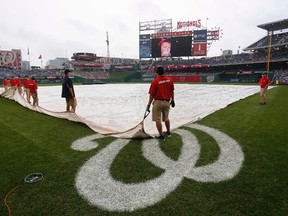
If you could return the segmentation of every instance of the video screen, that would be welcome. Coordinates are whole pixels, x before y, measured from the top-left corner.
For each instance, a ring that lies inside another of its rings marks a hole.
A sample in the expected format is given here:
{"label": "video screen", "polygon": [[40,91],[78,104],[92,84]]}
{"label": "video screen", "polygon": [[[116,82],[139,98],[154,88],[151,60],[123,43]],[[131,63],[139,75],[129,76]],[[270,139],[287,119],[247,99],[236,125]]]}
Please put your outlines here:
{"label": "video screen", "polygon": [[187,56],[191,56],[192,54],[191,45],[192,47],[192,38],[191,36],[188,36],[184,37],[180,37],[162,38],[158,38],[152,39],[152,56],[153,58],[162,57],[174,57]]}
{"label": "video screen", "polygon": [[140,35],[139,42],[140,47],[139,48],[139,58],[151,58],[151,45],[150,34],[146,34],[144,35]]}

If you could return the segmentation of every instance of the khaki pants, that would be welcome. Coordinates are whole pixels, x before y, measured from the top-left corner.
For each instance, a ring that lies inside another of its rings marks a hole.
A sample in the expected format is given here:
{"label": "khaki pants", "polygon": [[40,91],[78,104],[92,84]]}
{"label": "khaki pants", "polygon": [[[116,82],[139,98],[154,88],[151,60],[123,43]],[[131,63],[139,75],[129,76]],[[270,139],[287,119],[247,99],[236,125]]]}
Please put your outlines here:
{"label": "khaki pants", "polygon": [[29,88],[25,88],[26,98],[29,103],[30,101],[30,95],[31,97],[30,93],[30,89]]}
{"label": "khaki pants", "polygon": [[169,120],[169,115],[170,105],[169,101],[155,100],[153,104],[152,113],[152,121],[159,122],[161,122],[161,114],[162,116],[162,121],[164,122],[168,120]]}
{"label": "khaki pants", "polygon": [[33,105],[38,105],[39,99],[38,100],[38,95],[35,93],[30,93],[33,99]]}
{"label": "khaki pants", "polygon": [[261,88],[260,91],[260,95],[262,98],[265,94],[267,90],[266,88]]}
{"label": "khaki pants", "polygon": [[18,87],[18,91],[21,96],[22,92],[22,87],[18,86],[17,89]]}

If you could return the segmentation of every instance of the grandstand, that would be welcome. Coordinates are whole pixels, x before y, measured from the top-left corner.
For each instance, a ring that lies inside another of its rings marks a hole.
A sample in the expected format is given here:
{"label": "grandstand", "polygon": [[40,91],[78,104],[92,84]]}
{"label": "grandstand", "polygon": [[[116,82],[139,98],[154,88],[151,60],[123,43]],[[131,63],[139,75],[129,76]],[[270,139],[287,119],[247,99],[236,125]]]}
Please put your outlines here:
{"label": "grandstand", "polygon": [[108,70],[110,66],[107,64],[108,62],[107,58],[99,57],[94,53],[73,53],[73,56],[71,57],[72,61],[70,62],[74,70],[74,75],[77,76],[88,79],[107,79],[108,75]]}
{"label": "grandstand", "polygon": [[271,47],[269,62],[270,70],[270,76],[273,77],[274,71],[277,72],[278,83],[287,83],[287,81],[279,80],[287,76],[279,74],[282,71],[285,75],[287,72],[288,50],[288,32],[282,32],[288,29],[288,19],[282,20],[266,24],[259,25],[258,27],[268,31],[268,32],[272,32],[271,41],[270,45],[269,34],[244,49],[245,52],[233,55],[224,55],[207,58],[195,58],[191,59],[173,58],[165,59],[161,58],[157,59],[152,59],[152,63],[146,60],[141,63],[141,69],[146,72],[143,76],[147,78],[154,76],[154,70],[159,66],[163,66],[168,72],[169,76],[193,76],[214,75],[218,76],[218,81],[247,82],[257,82],[260,75],[263,71],[267,71],[267,64],[269,47]]}
{"label": "grandstand", "polygon": [[[271,47],[276,47],[288,45],[288,32],[284,33],[276,34],[272,37],[272,40]],[[246,50],[264,49],[267,49],[269,45],[269,38],[270,37],[266,36],[264,37],[258,41],[254,43],[245,49]]]}
{"label": "grandstand", "polygon": [[4,67],[0,68],[0,79],[4,79],[6,77],[11,77],[16,75],[15,70],[7,68],[2,68]]}
{"label": "grandstand", "polygon": [[[102,83],[110,78],[110,72],[137,71],[137,67],[138,61],[134,59],[120,58],[115,58],[99,57],[92,53],[74,53],[72,57],[71,56],[72,61],[70,62],[74,69],[74,75],[83,78],[91,80],[89,81],[85,80],[85,83]],[[121,81],[121,79],[120,79],[116,81]],[[102,80],[101,82],[98,80]]]}
{"label": "grandstand", "polygon": [[[288,19],[278,21],[259,25],[258,27],[267,31],[267,36],[259,39],[243,50],[244,52],[236,54],[222,54],[221,56],[207,57],[192,56],[187,58],[180,56],[165,57],[138,59],[121,58],[111,57],[112,58],[98,56],[93,53],[88,53],[84,52],[74,53],[69,63],[69,67],[73,67],[75,76],[81,78],[77,80],[88,79],[85,81],[94,80],[101,80],[104,82],[113,82],[113,80],[118,82],[139,81],[150,81],[154,78],[156,67],[163,66],[166,70],[168,75],[174,77],[175,81],[196,82],[206,82],[208,77],[214,76],[214,81],[225,82],[258,82],[261,73],[265,71],[269,72],[270,78],[274,77],[273,82],[280,84],[288,84],[287,74],[288,50]],[[4,78],[19,75],[23,77],[27,75],[36,77],[39,82],[61,82],[64,73],[59,69],[44,70],[39,68],[34,68],[31,70],[22,70],[18,67],[13,67],[5,65],[0,65],[0,81]],[[132,73],[138,73],[137,76]]]}

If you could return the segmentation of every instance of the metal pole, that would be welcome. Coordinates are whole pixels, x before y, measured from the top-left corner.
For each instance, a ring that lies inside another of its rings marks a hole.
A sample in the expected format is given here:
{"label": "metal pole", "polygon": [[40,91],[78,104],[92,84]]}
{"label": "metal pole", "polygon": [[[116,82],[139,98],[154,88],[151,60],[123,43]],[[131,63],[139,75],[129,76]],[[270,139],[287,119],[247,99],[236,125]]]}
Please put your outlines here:
{"label": "metal pole", "polygon": [[29,64],[28,71],[29,69],[29,74],[31,77],[31,69],[30,56],[30,51],[28,46],[28,51],[27,55],[28,53]]}
{"label": "metal pole", "polygon": [[273,31],[268,31],[268,36],[269,40],[268,49],[267,64],[267,77],[269,76],[270,66],[271,52],[272,39]]}

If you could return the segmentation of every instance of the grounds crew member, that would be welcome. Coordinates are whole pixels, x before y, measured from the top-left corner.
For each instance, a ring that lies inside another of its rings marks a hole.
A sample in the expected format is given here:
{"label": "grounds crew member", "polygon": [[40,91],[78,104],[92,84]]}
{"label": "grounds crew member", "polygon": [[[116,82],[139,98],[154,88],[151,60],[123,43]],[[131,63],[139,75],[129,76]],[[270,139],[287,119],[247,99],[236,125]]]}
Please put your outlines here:
{"label": "grounds crew member", "polygon": [[24,88],[26,95],[26,99],[30,104],[30,97],[31,99],[29,84],[31,81],[31,80],[27,74],[25,77],[25,79],[23,83]]}
{"label": "grounds crew member", "polygon": [[17,89],[17,82],[15,78],[14,77],[13,75],[10,80],[10,84],[11,88],[13,91],[14,94]]}
{"label": "grounds crew member", "polygon": [[3,88],[4,86],[4,91],[7,91],[9,87],[9,80],[5,77],[3,81],[2,82]]}
{"label": "grounds crew member", "polygon": [[62,89],[62,97],[66,99],[66,111],[69,112],[70,112],[70,107],[72,112],[75,112],[76,110],[77,100],[76,102],[75,94],[74,90],[73,83],[72,79],[70,77],[72,73],[72,70],[68,69],[65,69],[64,74],[65,72],[65,76],[63,80]]}
{"label": "grounds crew member", "polygon": [[29,87],[30,93],[33,99],[33,106],[38,106],[39,104],[38,105],[39,100],[38,95],[38,86],[34,77],[32,77],[30,82],[29,83]]}
{"label": "grounds crew member", "polygon": [[[157,76],[151,83],[149,91],[150,96],[149,97],[149,101],[146,110],[150,112],[150,107],[153,101],[152,116],[152,121],[156,121],[156,126],[160,136],[156,136],[155,138],[160,140],[164,140],[165,136],[169,136],[171,134],[170,131],[170,124],[169,115],[170,105],[175,108],[174,95],[174,84],[172,79],[171,78],[164,75],[164,68],[162,67],[158,67],[157,70]],[[166,130],[168,131],[164,132],[162,130],[161,116],[162,117],[162,121],[165,122]]]}
{"label": "grounds crew member", "polygon": [[260,88],[261,104],[261,105],[265,105],[266,103],[266,92],[268,87],[271,83],[271,81],[266,75],[266,73],[263,73],[262,75],[262,79],[261,77],[259,81]]}
{"label": "grounds crew member", "polygon": [[21,78],[19,74],[18,77],[16,79],[16,83],[18,91],[19,94],[22,95],[22,87]]}

